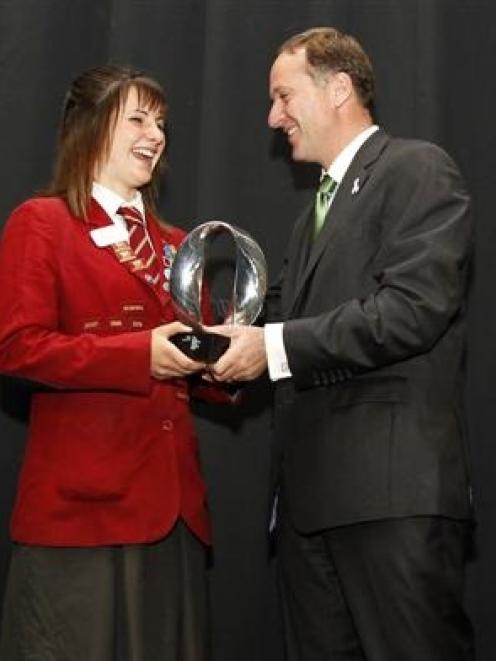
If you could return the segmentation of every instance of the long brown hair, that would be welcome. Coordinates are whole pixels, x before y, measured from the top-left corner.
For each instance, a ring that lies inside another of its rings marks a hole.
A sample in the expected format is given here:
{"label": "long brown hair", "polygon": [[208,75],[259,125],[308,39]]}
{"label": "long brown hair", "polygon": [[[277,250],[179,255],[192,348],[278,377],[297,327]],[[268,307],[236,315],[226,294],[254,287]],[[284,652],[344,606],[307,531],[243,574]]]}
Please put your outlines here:
{"label": "long brown hair", "polygon": [[[159,111],[166,121],[167,105],[164,91],[158,82],[133,69],[114,65],[103,65],[84,72],[73,81],[66,95],[64,104],[53,177],[46,193],[63,197],[74,214],[86,219],[91,196],[91,190],[94,174],[102,163],[108,158],[111,145],[111,140],[118,113],[125,103],[130,89],[136,89],[140,103],[154,111]],[[158,181],[164,166],[163,154],[154,171],[150,182],[141,188],[145,207],[154,213]]]}

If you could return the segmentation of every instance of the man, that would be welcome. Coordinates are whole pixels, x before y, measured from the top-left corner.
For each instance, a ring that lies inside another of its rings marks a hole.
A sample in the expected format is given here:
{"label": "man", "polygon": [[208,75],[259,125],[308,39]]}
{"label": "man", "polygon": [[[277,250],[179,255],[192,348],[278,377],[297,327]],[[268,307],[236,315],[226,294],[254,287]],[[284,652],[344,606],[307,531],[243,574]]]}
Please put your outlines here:
{"label": "man", "polygon": [[284,447],[278,526],[281,580],[289,661],[359,660],[376,661],[463,661],[473,658],[471,628],[463,609],[463,573],[471,510],[462,421],[462,400],[467,276],[472,242],[468,197],[455,165],[441,149],[423,141],[392,139],[372,121],[374,82],[370,60],[356,40],[331,28],[316,28],[295,36],[282,45],[270,72],[270,127],[286,132],[294,160],[317,162],[323,169],[318,195],[298,219],[291,238],[278,297],[282,323],[267,324],[264,329],[233,327],[230,348],[213,368],[218,380],[249,380],[267,368],[276,384],[276,429]]}

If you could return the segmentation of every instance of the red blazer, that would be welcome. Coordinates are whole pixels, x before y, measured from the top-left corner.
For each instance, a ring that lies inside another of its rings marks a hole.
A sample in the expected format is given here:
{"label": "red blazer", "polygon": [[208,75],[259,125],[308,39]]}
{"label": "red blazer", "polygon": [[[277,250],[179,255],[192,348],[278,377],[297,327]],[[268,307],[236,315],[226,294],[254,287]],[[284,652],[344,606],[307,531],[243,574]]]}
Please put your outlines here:
{"label": "red blazer", "polygon": [[[196,437],[190,412],[187,382],[182,379],[159,381],[150,376],[150,329],[175,319],[164,275],[154,288],[118,261],[111,246],[98,249],[90,237],[90,230],[111,223],[97,202],[92,201],[88,222],[73,216],[63,200],[56,198],[30,199],[14,211],[7,223],[0,246],[0,371],[44,384],[33,395],[28,439],[11,526],[13,540],[27,544],[69,546],[92,546],[155,541],[167,534],[180,516],[204,543],[210,539],[204,484],[200,473]],[[179,244],[185,234],[179,229],[162,230],[154,218],[147,217],[149,230],[160,260]]]}

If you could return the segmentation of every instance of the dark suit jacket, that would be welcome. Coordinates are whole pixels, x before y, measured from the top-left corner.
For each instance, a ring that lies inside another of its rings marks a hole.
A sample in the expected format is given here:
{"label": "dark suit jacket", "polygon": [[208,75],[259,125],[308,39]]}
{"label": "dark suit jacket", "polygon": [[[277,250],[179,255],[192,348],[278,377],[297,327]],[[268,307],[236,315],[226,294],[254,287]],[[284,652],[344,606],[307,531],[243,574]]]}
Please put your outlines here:
{"label": "dark suit jacket", "polygon": [[[7,223],[0,247],[0,370],[48,385],[33,395],[29,434],[12,522],[13,540],[29,544],[67,546],[90,546],[154,541],[166,535],[180,516],[202,540],[209,541],[209,525],[205,502],[205,486],[200,473],[196,436],[190,411],[188,384],[184,379],[156,380],[150,376],[150,329],[176,319],[163,274],[156,287],[147,284],[140,275],[118,261],[111,246],[98,249],[89,237],[92,229],[110,224],[110,219],[93,200],[87,223],[72,215],[63,200],[54,197],[29,200],[16,209]],[[175,227],[163,231],[151,216],[147,224],[158,255],[170,256],[185,234]]]}
{"label": "dark suit jacket", "polygon": [[379,130],[360,148],[338,190],[321,233],[312,245],[313,200],[297,222],[290,242],[280,293],[280,313],[284,323],[284,342],[293,379],[279,382],[276,391],[276,427],[284,449],[284,483],[290,513],[298,530],[306,532],[355,522],[413,515],[444,515],[461,519],[470,516],[469,485],[463,427],[462,401],[465,335],[465,302],[472,241],[469,199],[454,163],[440,148],[426,142],[392,139]]}

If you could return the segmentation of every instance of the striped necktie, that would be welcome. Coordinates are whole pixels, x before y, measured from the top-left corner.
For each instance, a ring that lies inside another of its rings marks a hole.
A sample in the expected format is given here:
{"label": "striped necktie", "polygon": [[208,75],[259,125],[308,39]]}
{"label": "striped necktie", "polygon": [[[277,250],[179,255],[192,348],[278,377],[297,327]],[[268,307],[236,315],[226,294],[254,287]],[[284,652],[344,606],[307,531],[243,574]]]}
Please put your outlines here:
{"label": "striped necktie", "polygon": [[160,275],[160,269],[156,253],[148,233],[145,221],[141,213],[134,207],[121,206],[116,212],[123,217],[126,222],[129,236],[129,244],[134,254],[134,258],[131,263],[132,271],[141,271],[147,283],[156,284]]}
{"label": "striped necktie", "polygon": [[332,195],[338,183],[329,175],[325,174],[321,181],[316,195],[315,206],[315,215],[314,219],[315,223],[315,237],[318,235],[324,223],[329,208]]}

